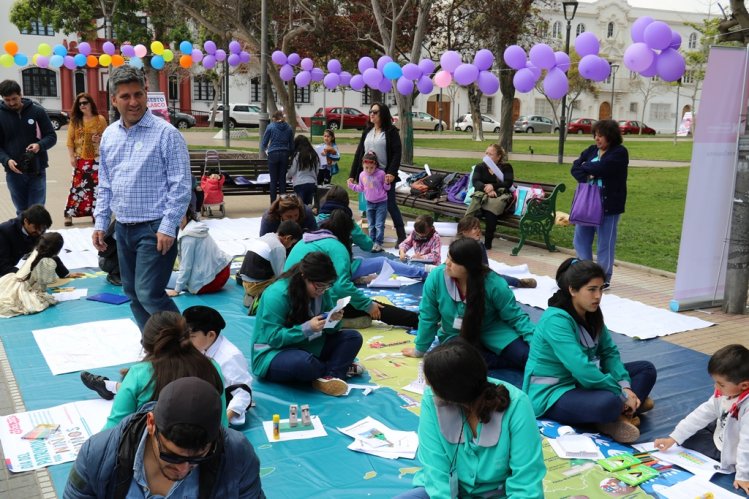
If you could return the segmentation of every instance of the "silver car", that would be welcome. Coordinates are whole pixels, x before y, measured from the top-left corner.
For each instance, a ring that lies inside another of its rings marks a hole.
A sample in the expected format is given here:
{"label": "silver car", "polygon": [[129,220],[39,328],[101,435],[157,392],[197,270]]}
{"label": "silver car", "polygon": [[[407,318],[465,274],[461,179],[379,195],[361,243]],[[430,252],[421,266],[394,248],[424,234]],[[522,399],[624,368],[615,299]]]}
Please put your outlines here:
{"label": "silver car", "polygon": [[[500,122],[488,115],[481,115],[482,128],[483,132],[495,133],[499,133],[500,129]],[[472,115],[469,113],[458,118],[454,126],[455,130],[460,131],[464,131],[470,133],[473,131],[473,126]]]}
{"label": "silver car", "polygon": [[445,122],[436,118],[429,114],[424,112],[411,112],[412,120],[412,128],[415,130],[432,130],[437,131],[444,130],[446,126]]}
{"label": "silver car", "polygon": [[520,116],[514,125],[514,131],[517,132],[532,133],[536,132],[547,133],[553,132],[558,134],[559,128],[551,119],[542,116],[534,115],[527,116]]}

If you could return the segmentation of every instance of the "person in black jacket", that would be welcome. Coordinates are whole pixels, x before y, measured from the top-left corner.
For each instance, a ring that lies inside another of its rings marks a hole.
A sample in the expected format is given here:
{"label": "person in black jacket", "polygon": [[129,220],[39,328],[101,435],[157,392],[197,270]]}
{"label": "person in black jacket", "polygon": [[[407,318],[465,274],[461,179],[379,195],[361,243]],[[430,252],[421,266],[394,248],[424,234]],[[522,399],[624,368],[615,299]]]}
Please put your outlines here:
{"label": "person in black jacket", "polygon": [[592,247],[594,237],[597,233],[597,263],[604,269],[605,275],[604,289],[609,287],[613,271],[618,223],[621,215],[625,210],[627,190],[626,185],[629,159],[627,149],[622,145],[623,139],[617,122],[613,120],[602,120],[595,123],[592,129],[596,143],[583,151],[578,159],[573,162],[571,173],[576,180],[581,183],[591,180],[601,180],[602,186],[604,215],[602,224],[597,227],[576,225],[573,243],[579,260],[592,260]]}
{"label": "person in black jacket", "polygon": [[11,79],[0,82],[0,95],[3,99],[0,103],[0,161],[6,172],[6,180],[17,215],[30,206],[36,204],[44,205],[46,201],[46,169],[48,165],[47,151],[57,143],[57,135],[45,110],[30,100],[22,97],[20,85]]}
{"label": "person in black jacket", "polygon": [[[31,252],[36,245],[40,237],[52,224],[51,216],[44,206],[36,204],[26,209],[16,218],[0,223],[0,276],[18,271],[17,265],[20,259]],[[58,257],[54,257],[57,264],[56,272],[59,277],[69,276],[69,271]]]}
{"label": "person in black jacket", "polygon": [[[389,184],[397,183],[399,166],[401,161],[402,147],[398,129],[394,126],[392,117],[388,107],[376,102],[371,105],[369,113],[369,123],[362,135],[354,157],[349,177],[352,181],[357,182],[362,169],[362,163],[365,152],[372,151],[376,153],[380,169],[385,170],[386,176],[385,180]],[[395,189],[391,188],[388,192],[387,199],[387,207],[397,234],[396,248],[407,237],[402,216],[396,201]]]}

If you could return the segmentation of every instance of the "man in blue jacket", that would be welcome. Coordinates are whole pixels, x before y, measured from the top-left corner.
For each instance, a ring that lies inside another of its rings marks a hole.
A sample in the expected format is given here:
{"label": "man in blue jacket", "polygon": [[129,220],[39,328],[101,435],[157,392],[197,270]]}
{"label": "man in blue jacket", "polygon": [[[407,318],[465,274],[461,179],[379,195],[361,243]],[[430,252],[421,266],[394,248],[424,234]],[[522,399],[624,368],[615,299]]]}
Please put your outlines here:
{"label": "man in blue jacket", "polygon": [[96,498],[187,497],[205,499],[218,497],[224,499],[237,498],[264,499],[259,473],[259,461],[249,441],[238,431],[221,427],[222,409],[220,397],[214,386],[199,378],[186,376],[169,383],[161,392],[158,401],[145,404],[138,412],[120,422],[116,427],[96,434],[83,444],[70,475],[63,495],[63,499]]}
{"label": "man in blue jacket", "polygon": [[0,161],[6,172],[6,180],[17,215],[30,206],[36,204],[44,205],[46,201],[46,169],[48,165],[47,151],[57,143],[57,135],[45,110],[30,100],[22,97],[20,85],[15,81],[7,80],[0,82],[0,138]]}

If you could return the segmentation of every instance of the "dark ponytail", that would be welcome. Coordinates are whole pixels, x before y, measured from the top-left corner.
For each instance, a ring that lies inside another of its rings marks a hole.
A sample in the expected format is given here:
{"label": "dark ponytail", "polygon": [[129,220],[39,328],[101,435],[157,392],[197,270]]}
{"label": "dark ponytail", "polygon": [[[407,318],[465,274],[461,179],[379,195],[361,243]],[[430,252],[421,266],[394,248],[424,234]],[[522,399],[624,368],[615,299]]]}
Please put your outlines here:
{"label": "dark ponytail", "polygon": [[489,269],[483,262],[483,254],[480,244],[476,240],[469,238],[460,238],[451,243],[448,250],[449,256],[453,262],[466,268],[468,274],[467,285],[466,307],[459,335],[478,347],[485,310],[485,282]]}
{"label": "dark ponytail", "polygon": [[321,229],[329,230],[346,248],[351,258],[352,255],[352,237],[351,235],[354,223],[350,213],[347,214],[345,210],[341,209],[334,209],[331,213],[329,217],[320,224]]}
{"label": "dark ponytail", "polygon": [[24,277],[19,279],[21,282],[29,280],[31,273],[38,264],[43,258],[50,258],[58,255],[64,244],[63,237],[58,233],[52,232],[41,235],[35,249],[37,253],[29,268],[29,273]]}

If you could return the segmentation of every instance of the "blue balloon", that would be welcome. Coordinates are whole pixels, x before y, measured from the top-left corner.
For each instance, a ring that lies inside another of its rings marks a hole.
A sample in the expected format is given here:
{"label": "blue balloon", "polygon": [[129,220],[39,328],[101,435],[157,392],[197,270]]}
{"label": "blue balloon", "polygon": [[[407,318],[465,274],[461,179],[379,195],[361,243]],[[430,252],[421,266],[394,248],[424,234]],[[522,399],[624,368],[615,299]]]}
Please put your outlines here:
{"label": "blue balloon", "polygon": [[182,41],[179,46],[179,50],[184,54],[191,55],[193,49],[192,44],[188,41]]}
{"label": "blue balloon", "polygon": [[86,66],[87,60],[86,56],[80,53],[74,56],[74,60],[76,64],[76,66],[81,67]]}
{"label": "blue balloon", "polygon": [[133,57],[129,59],[128,64],[133,67],[136,68],[143,68],[143,61],[141,58],[137,57]]}
{"label": "blue balloon", "polygon": [[54,68],[59,68],[63,65],[64,61],[64,57],[58,54],[56,54],[51,56],[49,62],[49,66],[53,67]]}
{"label": "blue balloon", "polygon": [[53,54],[58,55],[63,57],[67,55],[67,50],[63,45],[59,44],[58,44],[54,46],[53,50]]}
{"label": "blue balloon", "polygon": [[156,55],[151,58],[151,65],[153,69],[160,70],[164,68],[165,62],[163,56],[159,55]]}
{"label": "blue balloon", "polygon": [[[14,61],[17,66],[26,66],[28,63],[28,57],[25,55],[21,53],[16,53],[14,57]],[[84,56],[84,60],[85,62],[85,58]]]}
{"label": "blue balloon", "polygon": [[390,62],[386,63],[383,68],[383,73],[386,78],[392,80],[396,80],[400,78],[403,74],[402,69],[396,62]]}

